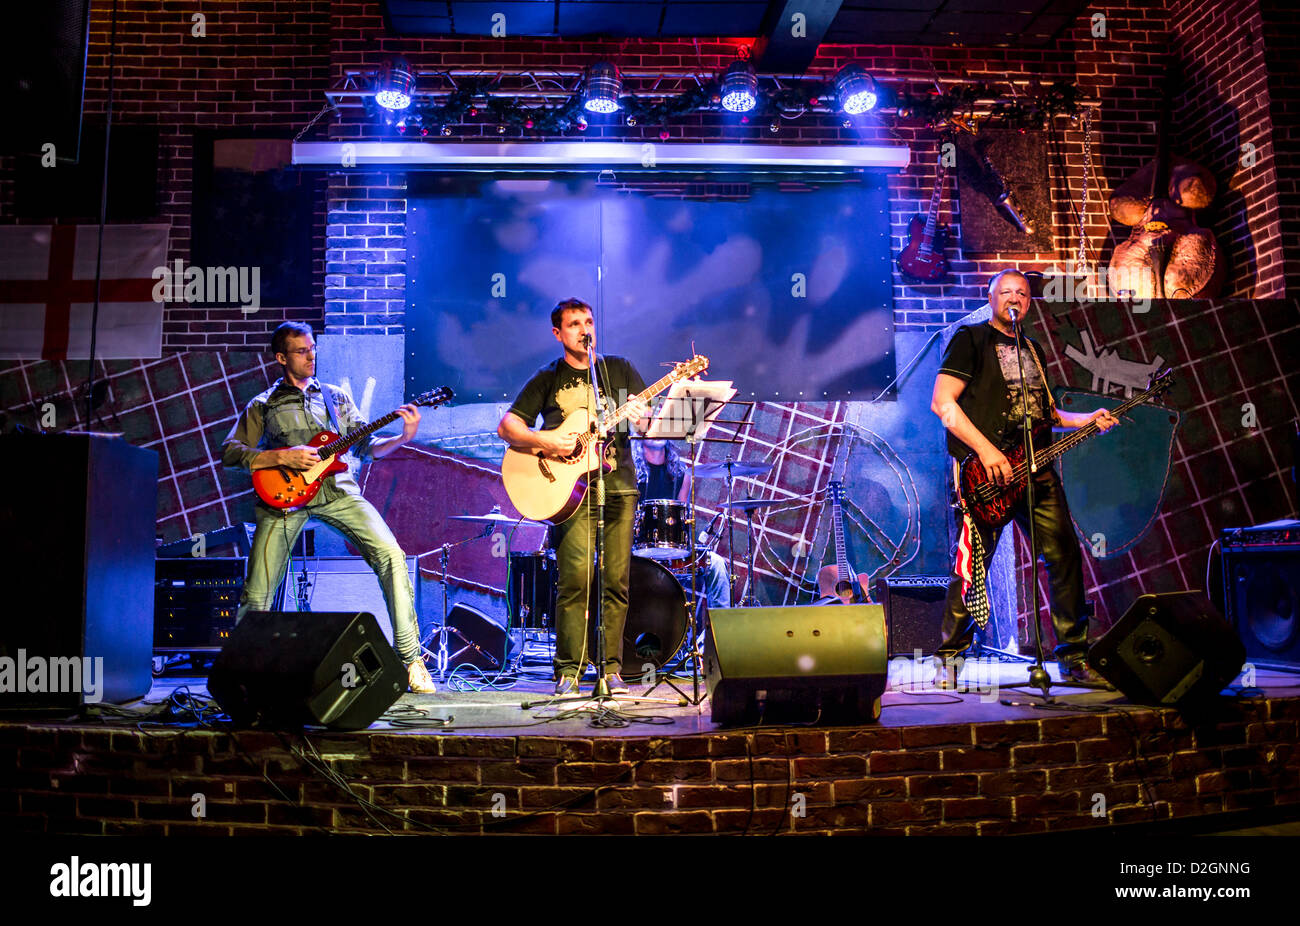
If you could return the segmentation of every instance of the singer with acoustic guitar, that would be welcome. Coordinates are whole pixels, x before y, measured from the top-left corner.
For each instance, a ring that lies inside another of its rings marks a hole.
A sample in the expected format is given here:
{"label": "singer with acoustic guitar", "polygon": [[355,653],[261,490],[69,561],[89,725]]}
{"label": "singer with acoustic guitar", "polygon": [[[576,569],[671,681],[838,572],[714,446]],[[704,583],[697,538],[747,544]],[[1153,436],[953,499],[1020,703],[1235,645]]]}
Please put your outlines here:
{"label": "singer with acoustic guitar", "polygon": [[[377,510],[362,495],[353,475],[345,469],[323,477],[302,494],[305,500],[291,508],[286,500],[260,498],[255,508],[256,531],[252,542],[237,620],[249,610],[265,610],[282,578],[291,548],[310,516],[337,530],[359,548],[381,583],[392,624],[395,648],[407,667],[410,689],[421,694],[437,690],[421,657],[413,591],[406,564],[406,556]],[[314,471],[324,462],[313,441],[322,430],[348,435],[367,427],[348,395],[337,387],[319,382],[315,376],[315,343],[310,325],[285,321],[274,331],[270,348],[284,371],[281,380],[249,402],[222,445],[222,464],[254,472],[281,468],[286,486],[293,473]],[[352,445],[358,457],[382,458],[414,438],[421,415],[415,405],[403,405],[396,413],[403,423],[400,435],[378,439],[367,433]]]}
{"label": "singer with acoustic guitar", "polygon": [[[576,298],[560,302],[551,313],[552,334],[562,347],[562,356],[542,367],[529,379],[499,423],[498,435],[544,472],[557,476],[561,465],[556,461],[579,452],[580,435],[559,426],[576,413],[592,423],[598,420],[587,351],[595,347],[595,321],[590,306]],[[556,550],[558,582],[554,668],[557,694],[576,694],[587,661],[595,661],[595,653],[586,652],[586,616],[595,548],[596,486],[592,483],[561,516],[553,517],[552,542]],[[605,672],[611,693],[624,693],[628,690],[621,678],[621,644],[627,609],[633,528],[637,497],[637,486],[626,423],[617,426],[603,455],[606,472],[602,615],[606,643]],[[649,426],[646,403],[638,397],[647,388],[636,368],[623,357],[597,355],[596,377],[605,407],[613,410],[623,404],[623,422],[631,421],[642,434]],[[542,428],[532,429],[540,415]],[[515,504],[526,515],[527,504]]]}
{"label": "singer with acoustic guitar", "polygon": [[[988,480],[1002,488],[1015,478],[1016,470],[1007,457],[1022,436],[1022,412],[1027,403],[1037,452],[1047,447],[1053,423],[1066,428],[1093,427],[1102,432],[1119,423],[1106,409],[1083,415],[1055,409],[1044,370],[1046,357],[1034,339],[1024,338],[1022,383],[1013,330],[1013,318],[1022,320],[1032,303],[1028,280],[1017,270],[1007,269],[995,274],[988,287],[991,316],[987,323],[965,326],[956,331],[942,360],[933,393],[932,409],[947,429],[949,451],[957,461],[975,455]],[[1103,683],[1085,663],[1089,612],[1084,594],[1081,553],[1058,474],[1049,464],[1034,473],[1034,506],[1031,514],[1023,494],[1012,504],[1009,514],[1023,530],[1032,515],[1039,555],[1048,563],[1050,609],[1058,642],[1055,652],[1063,677],[1092,684]],[[971,588],[971,559],[979,549],[984,557],[972,567],[980,586],[1001,534],[1001,526],[979,522],[968,513],[953,553],[954,566],[944,610],[942,642],[936,654],[936,685],[956,688],[956,658],[971,645],[978,622],[962,592]]]}

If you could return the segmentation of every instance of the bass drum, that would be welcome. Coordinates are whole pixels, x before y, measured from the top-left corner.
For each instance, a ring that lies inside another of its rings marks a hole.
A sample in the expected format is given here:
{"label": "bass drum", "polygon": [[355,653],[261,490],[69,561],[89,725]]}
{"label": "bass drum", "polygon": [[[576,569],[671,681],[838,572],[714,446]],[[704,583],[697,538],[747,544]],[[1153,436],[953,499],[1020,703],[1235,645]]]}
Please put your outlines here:
{"label": "bass drum", "polygon": [[[682,586],[667,568],[652,559],[637,555],[631,557],[628,611],[623,633],[622,652],[623,675],[633,677],[643,674],[645,664],[651,664],[658,670],[669,662],[686,640],[688,629],[686,597]],[[588,643],[591,661],[595,663],[596,642],[593,622]],[[592,601],[592,614],[597,613]]]}

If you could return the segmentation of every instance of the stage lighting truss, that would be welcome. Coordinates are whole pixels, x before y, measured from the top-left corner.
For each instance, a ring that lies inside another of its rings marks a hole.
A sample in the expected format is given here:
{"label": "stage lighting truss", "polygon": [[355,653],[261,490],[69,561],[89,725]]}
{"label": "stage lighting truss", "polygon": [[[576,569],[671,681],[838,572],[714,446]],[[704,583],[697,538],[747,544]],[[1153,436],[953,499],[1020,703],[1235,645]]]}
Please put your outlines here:
{"label": "stage lighting truss", "polygon": [[[620,69],[603,60],[583,69],[487,72],[467,69],[433,71],[415,70],[397,57],[376,71],[347,71],[337,86],[325,92],[326,106],[300,135],[329,110],[342,117],[346,111],[360,109],[404,134],[448,136],[461,123],[495,124],[500,135],[511,127],[546,134],[587,127],[589,121],[609,120],[614,125],[659,127],[691,113],[727,111],[740,114],[756,128],[779,132],[782,120],[793,120],[807,114],[839,117],[847,128],[864,118],[875,119],[888,112],[890,121],[925,118],[938,127],[945,113],[919,113],[915,100],[944,100],[959,93],[965,94],[952,108],[970,122],[997,115],[1007,104],[1004,97],[954,78],[940,78],[935,88],[914,99],[904,83],[869,74],[862,66],[851,62],[830,78],[805,75],[758,75],[749,60],[734,61],[721,76],[709,72]],[[1035,83],[1018,79],[1009,99],[1018,100],[1033,95]],[[1094,100],[1079,105],[1096,106]]]}

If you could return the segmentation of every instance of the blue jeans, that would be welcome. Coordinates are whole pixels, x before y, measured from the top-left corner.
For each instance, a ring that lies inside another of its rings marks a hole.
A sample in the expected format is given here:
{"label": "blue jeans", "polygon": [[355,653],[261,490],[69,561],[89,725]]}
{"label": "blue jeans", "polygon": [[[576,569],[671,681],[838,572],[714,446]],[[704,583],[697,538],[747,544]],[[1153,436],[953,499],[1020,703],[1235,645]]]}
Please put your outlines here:
{"label": "blue jeans", "polygon": [[248,610],[266,610],[284,575],[289,551],[309,518],[314,518],[337,530],[359,550],[378,578],[384,594],[393,631],[394,646],[404,663],[411,664],[421,655],[414,603],[414,594],[404,553],[378,511],[363,497],[348,494],[322,505],[282,512],[269,510],[260,504],[255,507],[256,528],[248,560],[248,569],[235,622],[239,622]]}

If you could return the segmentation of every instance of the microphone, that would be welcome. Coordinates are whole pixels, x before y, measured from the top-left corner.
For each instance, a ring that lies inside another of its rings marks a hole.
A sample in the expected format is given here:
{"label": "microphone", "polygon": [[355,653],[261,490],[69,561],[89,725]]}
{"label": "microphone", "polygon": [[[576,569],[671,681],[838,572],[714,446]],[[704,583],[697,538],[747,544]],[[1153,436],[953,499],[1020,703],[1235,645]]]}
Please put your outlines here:
{"label": "microphone", "polygon": [[590,348],[592,343],[592,336],[589,334],[584,334],[582,337],[582,344],[584,348]]}

